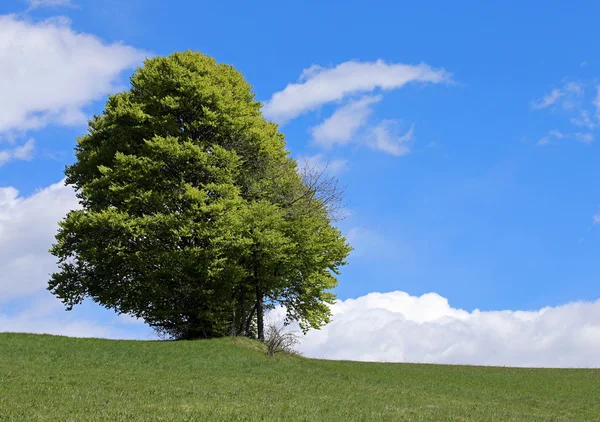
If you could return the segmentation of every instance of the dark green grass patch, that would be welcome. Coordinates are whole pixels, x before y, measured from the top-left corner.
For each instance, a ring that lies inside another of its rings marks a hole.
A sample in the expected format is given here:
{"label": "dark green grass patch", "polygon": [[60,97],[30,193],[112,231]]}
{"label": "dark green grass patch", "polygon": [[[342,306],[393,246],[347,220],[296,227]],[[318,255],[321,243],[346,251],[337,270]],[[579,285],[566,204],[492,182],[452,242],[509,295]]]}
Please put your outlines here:
{"label": "dark green grass patch", "polygon": [[317,360],[287,355],[267,357],[263,345],[250,340],[229,338],[214,340],[178,342],[138,341],[117,341],[20,334],[0,334],[0,421],[7,421],[202,421],[206,420],[291,421],[429,421],[600,421],[600,371],[583,369],[530,369],[404,364],[367,363]]}

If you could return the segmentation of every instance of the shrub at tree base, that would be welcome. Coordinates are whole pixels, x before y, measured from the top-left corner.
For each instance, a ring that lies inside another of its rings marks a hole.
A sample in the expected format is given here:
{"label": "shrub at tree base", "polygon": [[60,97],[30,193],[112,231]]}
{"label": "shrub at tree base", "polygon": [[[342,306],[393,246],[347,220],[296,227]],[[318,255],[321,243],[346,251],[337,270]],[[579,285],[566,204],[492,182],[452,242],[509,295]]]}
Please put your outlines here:
{"label": "shrub at tree base", "polygon": [[66,183],[75,188],[83,209],[70,212],[62,222],[51,252],[58,258],[59,270],[51,276],[48,288],[70,309],[87,297],[108,308],[140,318],[165,335],[177,339],[209,338],[231,334],[256,336],[264,341],[264,311],[278,303],[286,307],[288,320],[298,320],[303,330],[318,328],[330,320],[329,306],[336,298],[329,290],[338,283],[335,277],[351,249],[338,229],[333,226],[332,203],[340,194],[322,174],[298,172],[297,165],[286,150],[284,140],[276,125],[265,120],[249,85],[238,71],[199,53],[187,52],[149,59],[132,76],[130,89],[110,97],[102,114],[90,120],[88,133],[77,140],[76,162],[66,168]]}
{"label": "shrub at tree base", "polygon": [[267,346],[267,353],[269,356],[273,356],[278,353],[294,354],[296,355],[300,354],[294,348],[300,341],[297,333],[293,331],[286,331],[284,326],[278,325],[274,322],[271,322],[267,325],[265,343]]}

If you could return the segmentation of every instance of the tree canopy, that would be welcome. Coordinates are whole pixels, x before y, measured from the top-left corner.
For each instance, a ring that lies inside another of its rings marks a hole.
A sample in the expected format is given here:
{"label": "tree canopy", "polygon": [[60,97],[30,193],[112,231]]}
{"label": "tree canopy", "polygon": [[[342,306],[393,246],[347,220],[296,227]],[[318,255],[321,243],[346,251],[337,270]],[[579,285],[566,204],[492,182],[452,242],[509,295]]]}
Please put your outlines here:
{"label": "tree canopy", "polygon": [[264,311],[278,304],[286,307],[288,321],[297,320],[303,329],[318,328],[329,321],[337,275],[351,249],[332,221],[339,193],[334,183],[318,172],[301,173],[285,147],[284,139],[276,124],[266,121],[249,85],[238,71],[205,55],[191,51],[149,59],[132,76],[129,90],[110,96],[103,113],[90,119],[88,132],[77,140],[76,161],[65,169],[67,184],[75,187],[82,209],[71,211],[62,222],[51,252],[58,258],[59,270],[51,276],[48,288],[70,309],[88,297],[105,307],[141,318],[160,332],[175,339],[207,338],[231,334],[264,337]]}

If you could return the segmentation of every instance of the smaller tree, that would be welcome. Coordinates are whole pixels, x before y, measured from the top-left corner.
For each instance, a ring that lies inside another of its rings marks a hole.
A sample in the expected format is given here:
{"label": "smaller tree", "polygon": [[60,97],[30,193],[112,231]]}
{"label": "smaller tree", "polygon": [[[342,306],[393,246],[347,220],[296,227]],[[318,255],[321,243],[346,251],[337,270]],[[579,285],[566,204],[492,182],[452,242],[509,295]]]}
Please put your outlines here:
{"label": "smaller tree", "polygon": [[281,304],[287,309],[286,322],[297,321],[304,332],[311,328],[317,329],[329,322],[331,313],[329,306],[335,302],[335,296],[331,291],[337,284],[336,276],[351,249],[339,229],[332,225],[332,220],[340,214],[342,193],[337,180],[325,177],[324,171],[306,167],[297,172],[296,163],[290,160],[288,165],[273,168],[275,176],[268,179],[272,183],[264,192],[265,198],[247,202],[243,212],[245,216],[243,226],[244,247],[238,254],[241,264],[247,271],[247,277],[239,286],[237,308],[237,334],[248,335],[253,317],[256,321],[256,338],[265,342],[264,312]]}

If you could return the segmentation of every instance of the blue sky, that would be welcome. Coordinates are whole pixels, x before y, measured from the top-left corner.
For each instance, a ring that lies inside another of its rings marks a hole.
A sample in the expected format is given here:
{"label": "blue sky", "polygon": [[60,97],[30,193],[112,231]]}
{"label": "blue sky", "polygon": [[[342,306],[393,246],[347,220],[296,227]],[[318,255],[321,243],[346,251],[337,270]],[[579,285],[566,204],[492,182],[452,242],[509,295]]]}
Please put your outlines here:
{"label": "blue sky", "polygon": [[[62,180],[64,166],[72,161],[75,138],[85,132],[85,117],[101,111],[107,94],[126,88],[128,77],[143,58],[188,49],[198,50],[239,69],[253,86],[258,100],[264,101],[267,117],[279,122],[293,156],[316,164],[329,162],[329,171],[347,185],[348,216],[340,225],[355,248],[335,290],[342,301],[378,292],[404,291],[416,304],[427,293],[435,293],[455,311],[531,311],[573,303],[594,303],[600,296],[600,201],[598,151],[600,124],[600,60],[594,44],[600,35],[597,19],[600,8],[595,2],[579,2],[577,7],[559,1],[505,2],[398,2],[388,1],[214,2],[139,0],[40,0],[36,1],[6,0],[0,3],[0,86],[6,94],[0,102],[0,113],[13,110],[14,117],[0,118],[0,188],[4,187],[4,205],[0,205],[0,227],[36,227],[47,204],[28,206],[45,188]],[[44,235],[20,241],[19,256],[0,238],[0,267],[7,267],[0,276],[14,292],[0,302],[0,330],[30,329],[16,322],[36,301],[51,302],[41,289],[53,267],[45,254],[56,225],[45,215]],[[97,335],[143,338],[149,330],[87,304],[64,318],[55,304],[45,320],[89,324],[90,330],[111,326]],[[48,195],[59,216],[74,203],[68,191]],[[32,274],[13,263],[34,255],[47,262]],[[53,76],[51,70],[97,60],[103,63]],[[573,320],[600,327],[600,316]],[[43,101],[44,95],[55,98],[53,87],[63,93],[59,101]],[[407,319],[407,311],[399,304],[393,310]],[[49,324],[47,332],[61,332]]]}

